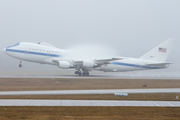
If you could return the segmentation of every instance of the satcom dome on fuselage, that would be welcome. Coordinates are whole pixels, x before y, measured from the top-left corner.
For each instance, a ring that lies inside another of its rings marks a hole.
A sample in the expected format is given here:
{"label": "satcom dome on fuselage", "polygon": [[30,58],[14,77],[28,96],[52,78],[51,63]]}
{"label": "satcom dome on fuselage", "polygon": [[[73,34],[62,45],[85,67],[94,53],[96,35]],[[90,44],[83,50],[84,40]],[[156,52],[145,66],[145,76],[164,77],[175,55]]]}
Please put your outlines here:
{"label": "satcom dome on fuselage", "polygon": [[50,47],[54,47],[54,46],[48,43],[44,42],[40,42],[37,44],[46,46]]}

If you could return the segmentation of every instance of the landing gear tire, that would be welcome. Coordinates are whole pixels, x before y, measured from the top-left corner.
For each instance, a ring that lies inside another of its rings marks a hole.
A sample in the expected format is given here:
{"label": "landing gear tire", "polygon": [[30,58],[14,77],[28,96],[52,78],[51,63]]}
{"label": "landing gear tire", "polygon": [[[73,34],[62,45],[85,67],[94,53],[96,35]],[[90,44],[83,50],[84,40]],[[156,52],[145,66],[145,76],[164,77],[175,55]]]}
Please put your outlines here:
{"label": "landing gear tire", "polygon": [[19,64],[19,68],[23,67],[22,66],[22,64]]}
{"label": "landing gear tire", "polygon": [[81,76],[81,72],[79,72],[78,75]]}
{"label": "landing gear tire", "polygon": [[75,74],[79,74],[77,75],[81,76],[81,71],[75,71]]}
{"label": "landing gear tire", "polygon": [[83,76],[85,76],[86,75],[83,71]]}
{"label": "landing gear tire", "polygon": [[22,61],[19,61],[19,68],[23,67],[22,66],[22,63],[21,65]]}
{"label": "landing gear tire", "polygon": [[89,72],[83,72],[83,76],[89,76]]}
{"label": "landing gear tire", "polygon": [[75,71],[75,74],[78,74],[79,72],[80,71]]}

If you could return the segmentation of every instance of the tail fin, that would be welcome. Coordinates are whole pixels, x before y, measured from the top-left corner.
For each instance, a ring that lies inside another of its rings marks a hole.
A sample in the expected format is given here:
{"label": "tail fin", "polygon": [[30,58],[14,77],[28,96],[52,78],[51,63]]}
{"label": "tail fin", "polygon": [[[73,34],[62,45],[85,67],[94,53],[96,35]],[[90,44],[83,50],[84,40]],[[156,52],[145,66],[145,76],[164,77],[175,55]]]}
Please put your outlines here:
{"label": "tail fin", "polygon": [[151,50],[139,58],[140,59],[150,60],[160,62],[165,62],[167,58],[171,51],[174,44],[175,40],[171,38],[168,38],[167,40],[162,43]]}

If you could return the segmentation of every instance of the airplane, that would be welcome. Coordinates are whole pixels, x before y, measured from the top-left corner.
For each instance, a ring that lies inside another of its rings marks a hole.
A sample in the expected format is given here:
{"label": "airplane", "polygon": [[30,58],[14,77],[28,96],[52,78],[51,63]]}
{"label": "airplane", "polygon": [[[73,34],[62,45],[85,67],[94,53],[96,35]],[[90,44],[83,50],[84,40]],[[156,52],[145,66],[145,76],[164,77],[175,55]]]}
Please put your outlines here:
{"label": "airplane", "polygon": [[79,75],[79,76],[83,75],[84,76],[89,76],[89,71],[96,70],[107,72],[116,72],[135,71],[144,70],[161,69],[168,68],[171,63],[166,62],[166,60],[171,51],[172,48],[174,44],[175,40],[171,38],[169,38],[145,54],[138,58],[120,57],[116,57],[104,59],[79,60],[75,60],[71,59],[65,57],[67,52],[63,49],[59,49],[50,44],[44,42],[34,43],[24,42],[20,42],[16,44],[3,49],[4,53],[5,53],[10,56],[19,60],[19,66],[21,69],[22,65],[22,61],[34,62],[35,63],[54,65],[57,66],[62,69],[75,69],[75,74]]}

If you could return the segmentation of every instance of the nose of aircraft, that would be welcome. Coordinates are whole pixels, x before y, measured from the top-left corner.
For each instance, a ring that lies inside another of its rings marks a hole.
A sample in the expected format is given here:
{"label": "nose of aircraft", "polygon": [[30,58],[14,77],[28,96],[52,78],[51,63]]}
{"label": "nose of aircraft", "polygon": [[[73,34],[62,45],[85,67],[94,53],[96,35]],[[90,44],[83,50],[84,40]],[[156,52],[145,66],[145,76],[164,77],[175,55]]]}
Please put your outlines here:
{"label": "nose of aircraft", "polygon": [[6,53],[6,48],[4,48],[3,51],[4,52]]}

